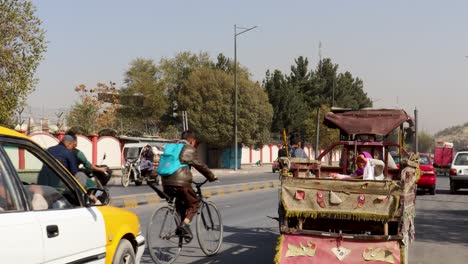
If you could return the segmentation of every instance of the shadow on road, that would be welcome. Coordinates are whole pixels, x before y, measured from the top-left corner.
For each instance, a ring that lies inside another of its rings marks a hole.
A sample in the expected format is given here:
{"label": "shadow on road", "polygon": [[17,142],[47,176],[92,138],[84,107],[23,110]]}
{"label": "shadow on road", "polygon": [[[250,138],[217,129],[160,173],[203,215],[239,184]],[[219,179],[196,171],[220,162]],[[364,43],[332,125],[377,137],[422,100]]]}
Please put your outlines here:
{"label": "shadow on road", "polygon": [[[231,264],[247,263],[266,264],[272,264],[275,253],[276,242],[279,235],[276,228],[241,228],[228,226],[224,226],[224,233],[223,244],[218,254],[209,258],[201,252],[195,237],[193,242],[188,245],[184,245],[181,254],[174,263],[190,263],[197,264],[208,263],[212,264],[216,263]],[[153,263],[146,247],[142,259],[141,263]]]}
{"label": "shadow on road", "polygon": [[244,263],[269,264],[273,262],[278,232],[268,228],[251,228],[247,229],[227,226],[225,226],[224,231],[229,234],[224,237],[223,247],[218,255],[197,260],[191,263],[197,264],[206,263],[214,263],[233,264]]}
{"label": "shadow on road", "polygon": [[[415,219],[416,233],[416,240],[421,241],[441,243],[446,243],[463,244],[468,245],[468,237],[466,234],[466,230],[468,230],[468,210],[418,210],[418,213]],[[421,230],[425,230],[425,232],[417,232]]]}
{"label": "shadow on road", "polygon": [[450,190],[445,190],[437,189],[436,192],[436,194],[441,194],[458,195],[468,195],[468,190],[464,189],[466,190],[458,190],[455,194],[451,194]]}

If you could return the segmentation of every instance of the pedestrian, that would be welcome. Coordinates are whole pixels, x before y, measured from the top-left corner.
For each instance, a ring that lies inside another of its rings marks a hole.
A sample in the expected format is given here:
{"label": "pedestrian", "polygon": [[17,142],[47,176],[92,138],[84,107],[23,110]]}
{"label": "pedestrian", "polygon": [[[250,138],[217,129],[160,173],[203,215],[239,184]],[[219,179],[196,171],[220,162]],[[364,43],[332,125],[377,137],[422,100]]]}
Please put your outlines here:
{"label": "pedestrian", "polygon": [[298,137],[295,137],[291,139],[291,146],[292,144],[291,151],[291,157],[300,158],[308,158],[308,156],[302,148],[301,145],[301,143]]}

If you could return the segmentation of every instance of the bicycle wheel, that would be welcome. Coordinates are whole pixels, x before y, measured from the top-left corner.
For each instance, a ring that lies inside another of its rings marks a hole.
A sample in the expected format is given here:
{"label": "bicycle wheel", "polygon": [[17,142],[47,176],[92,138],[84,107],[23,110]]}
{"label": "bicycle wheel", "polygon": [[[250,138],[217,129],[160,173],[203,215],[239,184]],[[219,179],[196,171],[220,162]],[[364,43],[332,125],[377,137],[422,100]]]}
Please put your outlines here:
{"label": "bicycle wheel", "polygon": [[220,214],[216,206],[213,202],[210,201],[206,202],[202,202],[197,219],[196,227],[197,235],[197,239],[202,250],[207,256],[211,256],[216,254],[219,250],[221,246],[223,238],[223,230],[222,219]]}
{"label": "bicycle wheel", "polygon": [[182,238],[176,234],[176,229],[180,220],[180,219],[177,213],[166,206],[164,206],[154,212],[148,225],[147,234],[148,250],[154,262],[160,264],[168,264],[174,262],[181,252],[182,242]]}
{"label": "bicycle wheel", "polygon": [[127,187],[129,184],[132,171],[130,167],[129,170],[129,171],[123,174],[121,179],[121,183],[123,187]]}

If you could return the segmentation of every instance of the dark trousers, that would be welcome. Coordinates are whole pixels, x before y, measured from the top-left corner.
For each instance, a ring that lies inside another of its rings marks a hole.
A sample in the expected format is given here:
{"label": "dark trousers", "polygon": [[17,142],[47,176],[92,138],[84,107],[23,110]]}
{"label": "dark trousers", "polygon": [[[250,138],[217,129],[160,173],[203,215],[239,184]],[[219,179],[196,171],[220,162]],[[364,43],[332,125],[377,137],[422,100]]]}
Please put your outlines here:
{"label": "dark trousers", "polygon": [[185,187],[169,186],[164,186],[164,192],[170,196],[176,199],[176,207],[181,217],[182,222],[187,217],[191,222],[197,212],[199,207],[199,200],[195,192],[192,188]]}

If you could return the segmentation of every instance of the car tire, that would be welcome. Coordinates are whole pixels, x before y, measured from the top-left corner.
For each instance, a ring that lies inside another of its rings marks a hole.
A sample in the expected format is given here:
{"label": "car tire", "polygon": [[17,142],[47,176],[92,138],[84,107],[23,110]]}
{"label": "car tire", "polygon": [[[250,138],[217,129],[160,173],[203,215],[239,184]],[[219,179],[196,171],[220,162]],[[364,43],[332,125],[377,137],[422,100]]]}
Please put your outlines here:
{"label": "car tire", "polygon": [[122,239],[119,243],[119,244],[116,250],[112,263],[115,264],[132,264],[136,263],[136,259],[134,250],[130,242],[126,239]]}
{"label": "car tire", "polygon": [[433,187],[431,187],[429,191],[431,195],[435,195],[436,194],[436,190],[435,186]]}
{"label": "car tire", "polygon": [[455,194],[457,190],[455,182],[451,181],[450,182],[450,192],[451,194]]}

